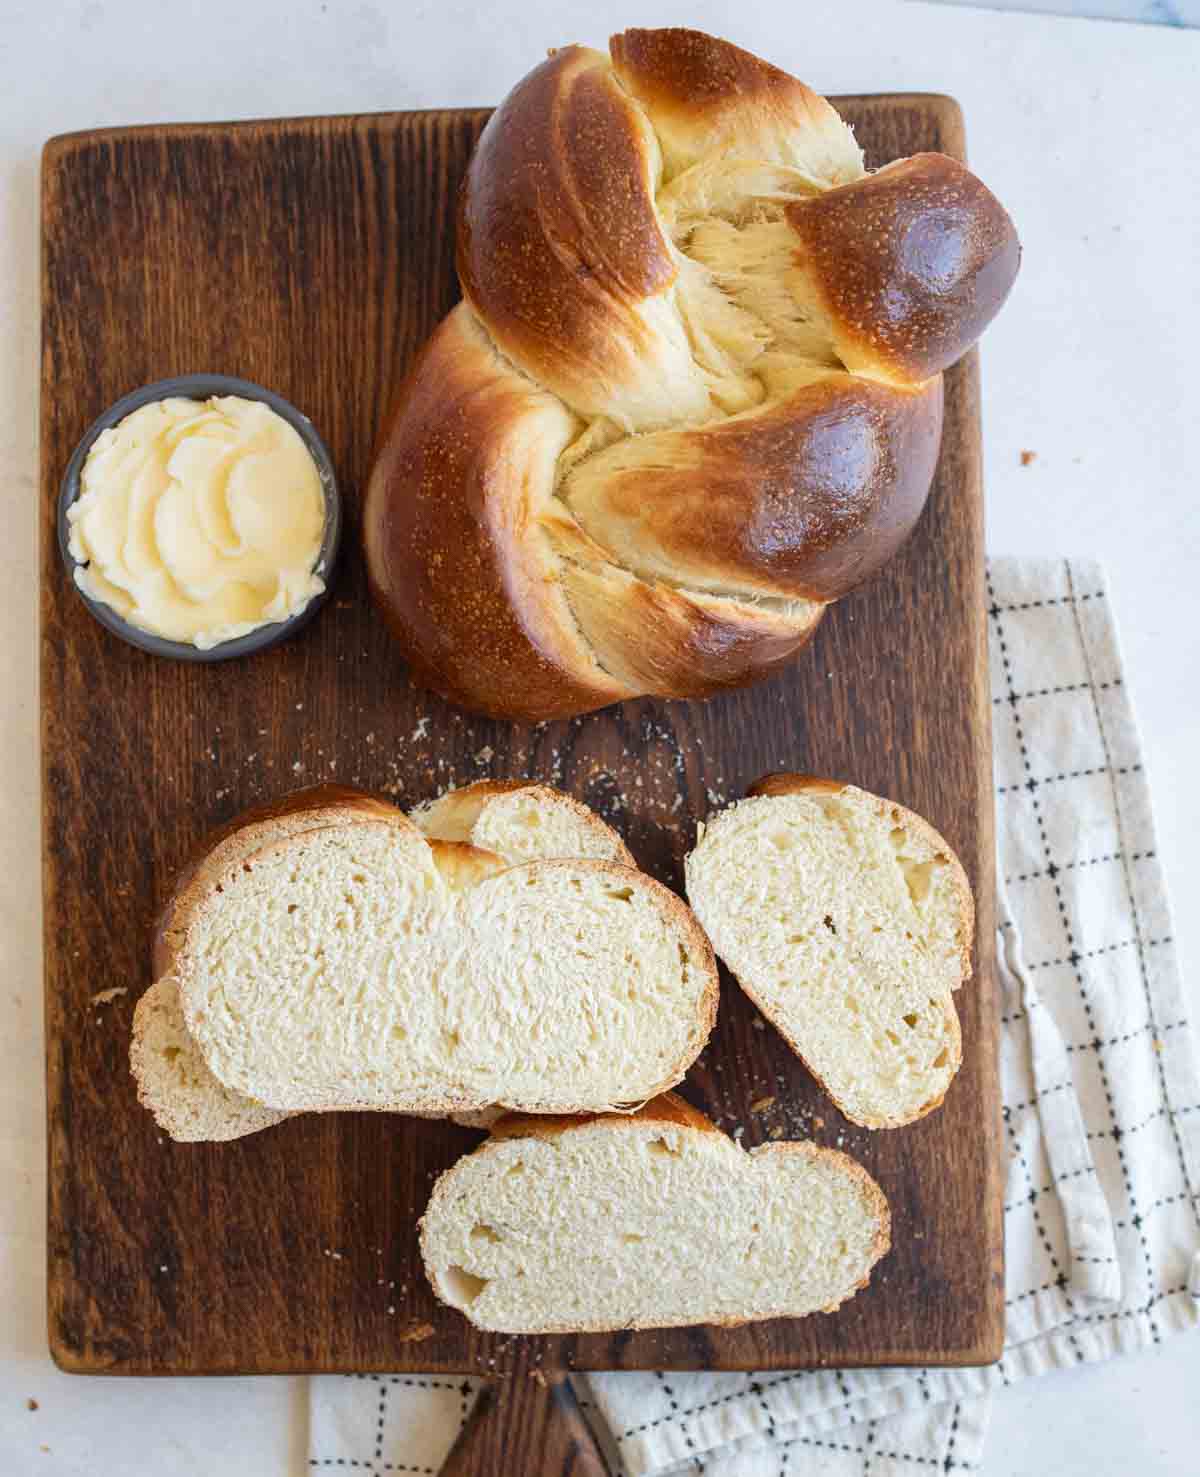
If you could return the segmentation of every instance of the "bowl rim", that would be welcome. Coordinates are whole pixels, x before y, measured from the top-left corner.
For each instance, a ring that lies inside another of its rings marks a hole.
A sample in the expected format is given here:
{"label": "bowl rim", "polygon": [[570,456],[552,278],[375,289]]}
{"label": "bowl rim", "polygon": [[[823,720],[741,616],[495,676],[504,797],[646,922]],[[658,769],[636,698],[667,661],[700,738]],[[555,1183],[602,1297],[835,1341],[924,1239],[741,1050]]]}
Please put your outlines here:
{"label": "bowl rim", "polygon": [[[341,539],[342,509],[336,473],[330,452],[309,417],[281,395],[253,381],[230,375],[208,372],[169,377],[149,383],[123,395],[92,421],[68,460],[59,488],[56,517],[59,551],[71,586],[98,623],[127,643],[150,654],[190,662],[212,662],[232,659],[267,649],[293,636],[311,620],[328,596]],[[158,636],[125,620],[113,607],[85,592],[74,575],[82,563],[70,551],[68,510],[79,497],[82,468],[98,437],[144,405],[171,398],[203,400],[220,395],[234,395],[266,404],[298,432],[317,467],[324,503],[324,528],[314,568],[324,581],[325,589],[311,598],[301,611],[204,650],[192,644]]]}

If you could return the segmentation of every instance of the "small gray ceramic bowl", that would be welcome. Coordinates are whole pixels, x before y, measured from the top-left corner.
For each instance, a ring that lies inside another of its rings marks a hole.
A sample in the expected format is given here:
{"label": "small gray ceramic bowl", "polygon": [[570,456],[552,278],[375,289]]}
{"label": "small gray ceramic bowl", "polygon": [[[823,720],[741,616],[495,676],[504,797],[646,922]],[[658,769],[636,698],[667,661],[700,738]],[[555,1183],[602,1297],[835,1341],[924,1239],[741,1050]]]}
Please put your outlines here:
{"label": "small gray ceramic bowl", "polygon": [[[56,516],[60,550],[73,587],[95,617],[106,628],[135,647],[152,654],[192,662],[216,662],[244,656],[272,647],[294,635],[311,620],[327,596],[340,541],[341,507],[334,469],[328,450],[308,418],[282,397],[252,382],[220,374],[195,374],[155,382],[122,397],[91,425],[70,459],[61,486]],[[88,595],[74,579],[78,563],[69,548],[70,529],[67,511],[79,496],[81,473],[87,455],[100,434],[146,404],[173,397],[201,400],[227,394],[265,403],[297,431],[317,466],[322,488],[325,513],[323,534],[315,568],[325,583],[325,591],[311,599],[301,611],[283,621],[267,624],[245,635],[221,643],[207,650],[156,636],[124,620],[113,607]]]}

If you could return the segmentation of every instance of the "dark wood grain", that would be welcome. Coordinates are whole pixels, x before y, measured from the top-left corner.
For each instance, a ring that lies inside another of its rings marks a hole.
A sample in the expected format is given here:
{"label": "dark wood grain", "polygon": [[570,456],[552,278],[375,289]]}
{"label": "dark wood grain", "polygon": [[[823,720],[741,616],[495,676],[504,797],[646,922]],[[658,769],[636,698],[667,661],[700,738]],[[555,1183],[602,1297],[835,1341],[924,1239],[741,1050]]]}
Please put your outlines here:
{"label": "dark wood grain", "polygon": [[[453,298],[453,196],[485,114],[482,110],[109,131],[52,140],[44,157],[42,662],[47,1066],[49,1129],[49,1342],[62,1368],[130,1374],[425,1369],[522,1375],[528,1368],[749,1368],[988,1361],[1000,1350],[1003,1308],[993,942],[993,828],[985,657],[977,371],[972,357],[948,375],[945,445],[931,504],[909,546],[881,577],[837,607],[791,669],[758,688],[700,704],[637,701],[581,719],[529,729],[471,718],[414,689],[367,600],[355,518],[374,434],[404,366]],[[952,841],[972,875],[980,902],[976,981],[961,992],[965,1063],[941,1111],[904,1130],[872,1134],[847,1124],[727,980],[716,1034],[683,1091],[749,1145],[779,1134],[845,1146],[877,1176],[893,1205],[895,1247],[865,1291],[835,1315],[718,1329],[539,1339],[486,1337],[434,1301],[420,1269],[414,1228],[434,1176],[478,1140],[454,1125],[369,1115],[307,1116],[231,1145],[179,1146],[163,1139],[137,1104],[126,1061],[132,1005],[146,983],[154,908],[198,837],[245,807],[319,780],[363,784],[410,804],[480,775],[541,777],[588,801],[619,827],[643,866],[677,888],[697,819],[778,767],[848,778],[918,809]],[[171,664],[127,648],[92,620],[61,571],[53,537],[53,502],[68,455],[90,420],[122,393],[159,376],[223,370],[272,386],[309,413],[333,450],[350,516],[344,555],[330,604],[296,641],[254,658],[212,666]],[[959,113],[947,99],[909,96],[841,100],[874,164],[925,148],[961,153]],[[113,986],[129,992],[104,1005],[93,998]]]}
{"label": "dark wood grain", "polygon": [[509,1381],[497,1382],[484,1387],[466,1424],[439,1473],[439,1477],[512,1477],[516,1472],[553,1474],[557,1477],[608,1477],[608,1468],[565,1374],[546,1374],[536,1368]]}

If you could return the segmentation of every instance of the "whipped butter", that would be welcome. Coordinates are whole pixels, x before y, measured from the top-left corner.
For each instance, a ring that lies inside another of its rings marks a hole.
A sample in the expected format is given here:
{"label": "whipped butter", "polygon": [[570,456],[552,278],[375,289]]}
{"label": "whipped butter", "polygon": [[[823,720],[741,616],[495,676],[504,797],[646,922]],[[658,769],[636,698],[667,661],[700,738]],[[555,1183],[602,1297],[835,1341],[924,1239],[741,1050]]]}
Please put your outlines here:
{"label": "whipped butter", "polygon": [[316,569],[324,527],[324,496],[317,466],[297,430],[267,405],[235,396],[206,399],[170,398],[141,407],[98,437],[84,462],[78,499],[68,508],[70,554],[79,562],[74,579],[84,593],[111,606],[126,621],[160,637],[205,649],[298,614],[325,586]]}

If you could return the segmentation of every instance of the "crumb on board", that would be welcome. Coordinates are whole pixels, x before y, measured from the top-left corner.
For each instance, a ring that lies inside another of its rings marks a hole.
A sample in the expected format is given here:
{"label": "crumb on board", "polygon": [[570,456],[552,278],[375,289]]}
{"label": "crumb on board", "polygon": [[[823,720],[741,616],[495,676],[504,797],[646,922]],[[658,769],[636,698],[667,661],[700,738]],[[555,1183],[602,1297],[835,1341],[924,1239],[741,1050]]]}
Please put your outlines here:
{"label": "crumb on board", "polygon": [[1037,452],[1033,450],[1023,449],[1020,452],[1020,466],[1026,467],[1032,464],[1037,458]]}
{"label": "crumb on board", "polygon": [[108,1003],[115,999],[128,993],[128,987],[114,987],[98,992],[91,997],[90,1004],[99,1005]]}
{"label": "crumb on board", "polygon": [[774,1095],[769,1095],[756,1099],[751,1105],[750,1112],[757,1113],[765,1112],[775,1105],[776,1099]]}
{"label": "crumb on board", "polygon": [[39,1403],[35,1398],[31,1397],[26,1400],[27,1409],[31,1411],[35,1411],[39,1409]]}
{"label": "crumb on board", "polygon": [[427,1322],[413,1321],[403,1327],[394,1335],[395,1341],[403,1343],[420,1342],[428,1339],[434,1336],[435,1330],[433,1325]]}

